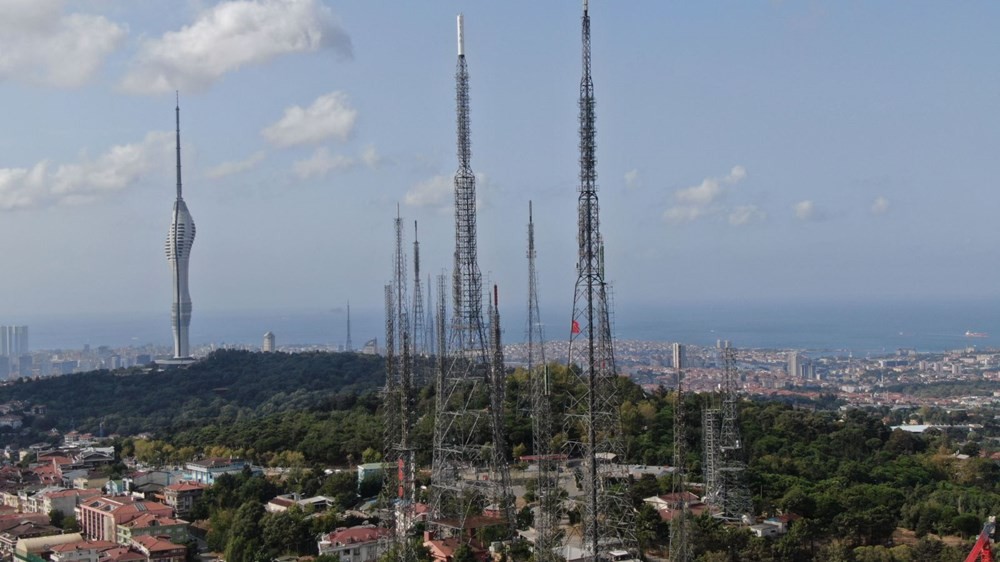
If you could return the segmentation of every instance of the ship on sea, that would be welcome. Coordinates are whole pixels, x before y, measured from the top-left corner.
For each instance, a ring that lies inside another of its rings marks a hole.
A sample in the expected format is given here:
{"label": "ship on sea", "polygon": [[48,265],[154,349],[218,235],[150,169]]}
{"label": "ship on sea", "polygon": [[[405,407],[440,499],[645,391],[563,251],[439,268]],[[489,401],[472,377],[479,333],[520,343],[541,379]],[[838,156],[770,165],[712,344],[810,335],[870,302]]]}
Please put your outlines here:
{"label": "ship on sea", "polygon": [[980,332],[966,331],[964,336],[971,338],[986,338],[990,335],[984,332]]}

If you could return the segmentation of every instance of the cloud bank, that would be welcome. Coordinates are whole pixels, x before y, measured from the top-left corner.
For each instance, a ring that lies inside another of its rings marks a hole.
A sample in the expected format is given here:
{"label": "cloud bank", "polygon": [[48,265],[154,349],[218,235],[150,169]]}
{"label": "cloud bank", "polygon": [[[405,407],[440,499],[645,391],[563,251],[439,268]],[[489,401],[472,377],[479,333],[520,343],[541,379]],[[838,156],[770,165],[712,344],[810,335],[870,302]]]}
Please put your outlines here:
{"label": "cloud bank", "polygon": [[372,169],[376,169],[381,161],[381,159],[373,145],[367,145],[360,156],[356,157],[340,154],[334,154],[326,147],[318,147],[309,158],[297,161],[293,165],[293,174],[301,180],[325,176],[331,172],[352,170],[360,164]]}
{"label": "cloud bank", "polygon": [[281,147],[318,143],[329,138],[337,138],[344,142],[353,134],[358,112],[349,105],[348,98],[344,92],[335,91],[319,97],[308,107],[293,106],[286,109],[283,117],[277,122],[263,129],[260,133],[272,144]]}
{"label": "cloud bank", "polygon": [[349,36],[341,27],[330,9],[318,0],[237,0],[219,3],[199,15],[195,22],[183,28],[143,42],[121,85],[126,91],[141,94],[155,94],[176,90],[203,91],[226,74],[244,66],[263,63],[283,55],[329,49],[345,59],[352,58],[352,44]]}
{"label": "cloud bank", "polygon": [[258,151],[246,159],[238,161],[230,161],[221,163],[207,170],[205,176],[211,179],[217,179],[246,171],[252,169],[265,159],[266,155],[265,151]]}
{"label": "cloud bank", "polygon": [[703,217],[718,215],[728,216],[728,222],[734,226],[741,226],[766,218],[765,214],[754,205],[730,207],[723,203],[729,189],[744,180],[748,174],[742,165],[735,165],[726,176],[705,178],[700,184],[677,190],[673,195],[676,204],[668,208],[663,214],[664,220],[671,223],[681,223],[694,221]]}
{"label": "cloud bank", "polygon": [[170,161],[173,147],[174,132],[149,132],[144,139],[136,143],[115,146],[94,159],[83,157],[79,162],[55,166],[45,159],[30,168],[0,168],[0,210],[7,210],[65,204],[79,204],[88,203],[115,192],[121,191],[138,183],[144,175]]}
{"label": "cloud bank", "polygon": [[8,79],[59,87],[76,87],[85,83],[98,71],[106,57],[116,49],[127,34],[127,28],[100,16],[75,13],[64,15],[62,0],[0,0],[0,80]]}

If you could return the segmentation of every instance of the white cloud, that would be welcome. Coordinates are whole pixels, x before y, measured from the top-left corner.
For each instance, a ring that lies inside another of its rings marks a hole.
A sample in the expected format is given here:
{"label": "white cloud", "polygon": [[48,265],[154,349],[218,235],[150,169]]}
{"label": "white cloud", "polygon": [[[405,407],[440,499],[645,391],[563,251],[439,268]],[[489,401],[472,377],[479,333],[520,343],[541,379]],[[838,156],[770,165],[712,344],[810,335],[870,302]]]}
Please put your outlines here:
{"label": "white cloud", "polygon": [[117,24],[102,16],[63,13],[63,2],[59,0],[0,0],[0,79],[12,79],[61,87],[75,87],[85,83],[97,72],[106,57],[116,49],[128,32],[126,27]]}
{"label": "white cloud", "polygon": [[330,49],[344,58],[352,57],[351,39],[341,27],[330,9],[318,0],[235,0],[219,3],[200,14],[196,21],[178,31],[167,32],[161,37],[144,41],[121,85],[132,93],[154,94],[176,90],[203,90],[227,73],[246,65],[263,63],[281,55]]}
{"label": "white cloud", "polygon": [[632,169],[625,173],[624,176],[625,186],[628,188],[637,188],[640,184],[640,178],[639,173],[637,169]]}
{"label": "white cloud", "polygon": [[368,167],[372,169],[378,169],[382,163],[382,159],[375,149],[374,145],[367,145],[362,151],[360,158],[363,163]]}
{"label": "white cloud", "polygon": [[359,165],[363,165],[371,169],[377,169],[380,164],[381,160],[373,145],[368,145],[363,149],[361,154],[356,157],[340,154],[334,154],[326,147],[318,147],[309,158],[297,161],[293,164],[293,172],[298,178],[303,180],[315,177],[322,177],[333,171],[345,171],[353,169]]}
{"label": "white cloud", "polygon": [[[404,204],[413,207],[425,207],[436,208],[442,211],[453,209],[454,205],[454,175],[436,175],[414,185],[404,196]],[[486,174],[476,173],[476,206],[478,210],[489,205],[490,201],[490,196],[499,190]]]}
{"label": "white cloud", "polygon": [[279,121],[265,128],[261,133],[269,142],[282,147],[320,142],[331,137],[336,137],[343,141],[347,140],[353,131],[357,116],[357,111],[349,106],[346,93],[335,91],[319,97],[307,108],[296,106],[286,108],[284,115]]}
{"label": "white cloud", "polygon": [[871,207],[871,213],[877,215],[881,215],[886,213],[889,209],[890,205],[889,201],[886,197],[882,196],[878,196],[874,201]]}
{"label": "white cloud", "polygon": [[758,221],[762,221],[766,219],[766,214],[755,205],[742,205],[733,209],[728,218],[729,223],[733,226],[743,226]]}
{"label": "white cloud", "polygon": [[258,151],[246,159],[238,161],[229,161],[221,163],[207,170],[205,175],[209,178],[216,179],[243,172],[252,169],[266,157],[265,151]]}
{"label": "white cloud", "polygon": [[83,156],[80,162],[60,165],[54,168],[48,161],[42,161],[29,168],[0,168],[0,210],[5,210],[61,204],[77,204],[91,202],[105,195],[125,189],[137,183],[147,173],[171,160],[172,141],[175,135],[171,132],[150,132],[141,142],[114,146],[94,160]]}
{"label": "white cloud", "polygon": [[720,204],[726,193],[726,186],[732,186],[742,181],[748,174],[743,166],[735,165],[726,176],[705,178],[700,184],[675,191],[674,197],[678,204],[667,209],[663,215],[664,219],[669,222],[688,222],[693,221],[701,217],[721,213],[729,213],[730,211]]}
{"label": "white cloud", "polygon": [[701,208],[690,206],[674,206],[666,210],[663,215],[664,219],[669,222],[680,223],[694,221],[705,213]]}
{"label": "white cloud", "polygon": [[450,175],[436,175],[413,186],[405,195],[404,202],[407,206],[420,207],[445,207],[453,204],[454,190],[454,178]]}
{"label": "white cloud", "polygon": [[354,167],[357,161],[354,158],[340,154],[331,154],[326,147],[320,147],[308,159],[297,161],[293,164],[293,171],[298,178],[303,180],[315,177],[322,177],[332,171],[336,171],[347,170]]}
{"label": "white cloud", "polygon": [[814,202],[810,200],[804,200],[793,204],[793,210],[794,214],[797,219],[805,221],[816,220],[822,217],[821,216]]}

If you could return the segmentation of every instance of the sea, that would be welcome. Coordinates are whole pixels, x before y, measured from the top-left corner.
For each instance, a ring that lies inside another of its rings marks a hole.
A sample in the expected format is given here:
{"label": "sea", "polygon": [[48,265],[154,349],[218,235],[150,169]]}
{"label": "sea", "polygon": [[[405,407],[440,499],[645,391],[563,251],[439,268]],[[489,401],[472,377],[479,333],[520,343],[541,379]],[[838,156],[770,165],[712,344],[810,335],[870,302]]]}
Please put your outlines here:
{"label": "sea", "polygon": [[[676,342],[710,347],[722,338],[737,347],[767,349],[797,349],[822,353],[850,353],[856,355],[892,354],[901,349],[934,352],[968,348],[1000,349],[1000,299],[957,300],[803,301],[670,303],[616,306],[613,318],[615,337],[620,340]],[[311,309],[246,311],[200,311],[195,309],[191,326],[191,345],[259,346],[266,331],[274,332],[278,346],[326,346],[336,349],[347,343],[347,313],[341,309]],[[169,312],[104,315],[41,315],[25,318],[19,323],[28,324],[31,350],[67,350],[103,346],[117,348],[150,344],[168,346],[171,342]],[[352,307],[351,330],[353,348],[360,348],[368,340],[384,341],[384,312]],[[570,335],[569,303],[564,307],[542,307],[541,314],[546,339],[565,339]],[[504,343],[516,343],[525,340],[525,314],[501,309]]]}

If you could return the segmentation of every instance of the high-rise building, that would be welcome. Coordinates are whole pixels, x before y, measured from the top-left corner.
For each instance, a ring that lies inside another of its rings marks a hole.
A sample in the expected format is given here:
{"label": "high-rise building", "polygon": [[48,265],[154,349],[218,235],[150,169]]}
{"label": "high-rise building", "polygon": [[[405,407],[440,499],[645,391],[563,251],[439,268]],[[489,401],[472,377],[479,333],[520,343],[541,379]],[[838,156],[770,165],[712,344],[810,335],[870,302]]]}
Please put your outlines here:
{"label": "high-rise building", "polygon": [[176,108],[176,198],[173,208],[173,215],[166,243],[166,254],[172,271],[173,285],[173,301],[171,317],[174,345],[173,359],[187,359],[191,358],[189,344],[189,329],[192,309],[192,305],[188,287],[188,274],[189,258],[195,235],[195,225],[182,196],[180,146],[179,121],[179,102]]}
{"label": "high-rise building", "polygon": [[28,326],[0,326],[0,356],[10,357],[15,359],[21,355],[29,353],[28,342]]}
{"label": "high-rise building", "polygon": [[686,365],[686,351],[684,345],[679,343],[672,343],[672,367],[676,369],[683,369]]}
{"label": "high-rise building", "polygon": [[275,335],[270,330],[264,334],[263,338],[262,351],[265,352],[275,352]]}
{"label": "high-rise building", "polygon": [[787,355],[787,373],[790,378],[798,378],[802,376],[801,361],[801,357],[799,353],[795,351],[790,351]]}

